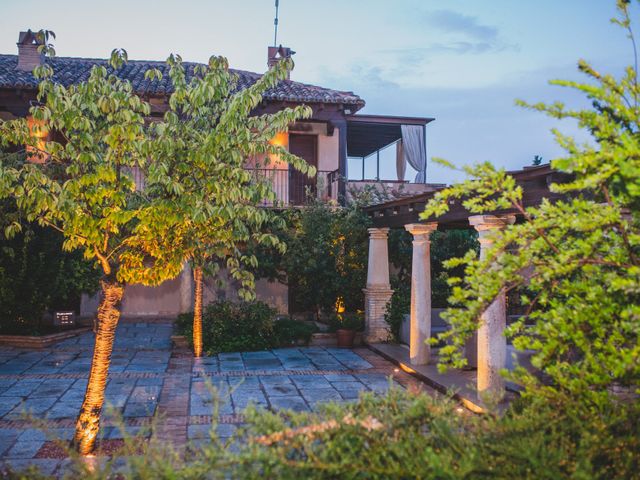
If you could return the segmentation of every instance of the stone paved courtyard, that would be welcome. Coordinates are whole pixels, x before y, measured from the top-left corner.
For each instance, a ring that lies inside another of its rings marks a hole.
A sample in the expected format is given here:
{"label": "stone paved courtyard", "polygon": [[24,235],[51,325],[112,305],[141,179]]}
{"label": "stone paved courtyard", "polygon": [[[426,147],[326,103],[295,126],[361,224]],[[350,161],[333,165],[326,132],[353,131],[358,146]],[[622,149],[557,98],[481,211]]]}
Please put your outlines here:
{"label": "stone paved courtyard", "polygon": [[[213,413],[215,391],[220,399],[218,406],[218,435],[228,437],[243,420],[241,411],[251,403],[270,409],[312,410],[321,402],[355,400],[362,391],[384,392],[390,387],[390,380],[405,387],[412,384],[417,388],[426,388],[414,379],[366,348],[347,349],[308,347],[255,352],[226,353],[194,360],[190,352],[171,348],[172,325],[160,323],[121,323],[118,329],[106,392],[109,408],[103,415],[101,438],[114,439],[123,437],[115,418],[121,416],[128,432],[134,434],[158,415],[152,435],[177,447],[206,441]],[[24,415],[29,412],[35,419],[46,420],[49,436],[71,439],[75,419],[84,395],[93,346],[93,334],[89,332],[42,350],[24,350],[0,346],[0,456],[3,463],[19,468],[32,464],[38,465],[43,472],[54,473],[60,466],[62,460],[42,458],[41,450],[48,437]]]}

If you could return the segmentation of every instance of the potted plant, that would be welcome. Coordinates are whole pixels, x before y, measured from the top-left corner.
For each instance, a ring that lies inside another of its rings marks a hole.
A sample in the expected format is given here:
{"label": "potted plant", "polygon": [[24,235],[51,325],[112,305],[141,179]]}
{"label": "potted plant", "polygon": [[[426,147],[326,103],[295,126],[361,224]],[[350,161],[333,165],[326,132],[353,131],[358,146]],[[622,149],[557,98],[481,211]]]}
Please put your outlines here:
{"label": "potted plant", "polygon": [[347,313],[337,313],[331,320],[330,326],[332,331],[336,331],[337,347],[350,348],[353,346],[356,332],[363,330],[364,324],[363,314],[359,312],[349,312]]}

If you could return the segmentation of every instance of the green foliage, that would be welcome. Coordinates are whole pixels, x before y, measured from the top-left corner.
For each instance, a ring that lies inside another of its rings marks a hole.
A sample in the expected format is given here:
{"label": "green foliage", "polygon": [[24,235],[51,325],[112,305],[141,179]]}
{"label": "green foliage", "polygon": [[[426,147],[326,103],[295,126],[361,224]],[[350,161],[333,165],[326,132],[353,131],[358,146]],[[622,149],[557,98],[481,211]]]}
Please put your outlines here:
{"label": "green foliage", "polygon": [[319,331],[315,324],[300,321],[285,317],[277,319],[274,326],[274,336],[275,338],[274,347],[282,347],[302,344],[307,345],[311,340],[313,333],[317,333]]}
{"label": "green foliage", "polygon": [[346,312],[344,313],[339,313],[335,314],[329,318],[329,330],[332,332],[342,329],[346,330],[363,331],[365,326],[364,321],[364,316],[362,312]]}
{"label": "green foliage", "polygon": [[34,225],[22,226],[22,231],[10,240],[0,240],[0,331],[5,333],[36,334],[43,331],[42,317],[45,312],[56,310],[79,310],[81,293],[94,293],[98,288],[98,276],[91,264],[85,261],[79,252],[62,252],[63,236],[57,232]]}
{"label": "green foliage", "polygon": [[[81,293],[94,293],[98,288],[98,275],[90,263],[84,260],[80,252],[62,252],[64,237],[58,232],[24,221],[13,199],[0,200],[0,232],[19,226],[19,231],[11,238],[0,238],[0,331],[8,333],[37,334],[46,330],[41,321],[44,313],[53,310],[79,310]],[[25,154],[13,154],[1,153],[0,157],[5,164],[20,168],[25,162]]]}
{"label": "green foliage", "polygon": [[[262,350],[292,345],[300,341],[307,344],[316,329],[312,326],[298,321],[288,319],[277,319],[277,312],[266,304],[259,301],[234,303],[227,301],[217,301],[207,305],[203,312],[203,337],[204,351],[211,355],[223,352],[234,352]],[[191,341],[193,337],[193,313],[186,313],[178,316],[177,325],[179,332]]]}
{"label": "green foliage", "polygon": [[362,289],[366,282],[367,250],[368,239],[366,231],[370,221],[363,212],[354,205],[342,207],[319,201],[312,201],[307,207],[283,213],[287,226],[272,230],[287,247],[286,255],[272,249],[262,249],[258,251],[259,264],[264,266],[259,275],[286,283],[290,288],[291,300],[297,311],[312,311],[318,318],[321,312],[330,315],[335,312],[336,302],[341,298],[347,311],[363,310],[363,296]]}
{"label": "green foliage", "polygon": [[[12,198],[27,221],[60,231],[65,237],[63,247],[66,251],[81,250],[87,260],[94,261],[100,266],[104,275],[121,282],[137,282],[152,285],[179,274],[181,261],[153,248],[157,245],[148,241],[147,231],[164,222],[162,217],[154,216],[155,206],[146,196],[137,193],[131,171],[135,168],[145,168],[149,159],[149,138],[144,118],[150,115],[150,105],[135,94],[130,82],[121,80],[115,73],[126,60],[126,52],[114,50],[109,66],[95,65],[86,81],[67,87],[53,81],[53,72],[49,64],[37,67],[34,72],[39,79],[38,96],[39,102],[30,108],[30,114],[39,125],[31,130],[26,118],[0,122],[0,145],[27,146],[37,152],[42,164],[25,163],[19,167],[0,161],[0,198]],[[57,132],[53,139],[42,145],[36,135],[41,132]],[[4,230],[10,236],[18,232],[22,225],[16,221]]]}
{"label": "green foliage", "polygon": [[[445,308],[449,305],[448,300],[451,294],[450,278],[456,278],[464,275],[464,267],[458,266],[446,267],[447,260],[465,255],[468,251],[478,252],[479,246],[476,233],[471,230],[447,230],[445,231],[435,231],[430,235],[431,285],[431,299],[433,308]],[[389,258],[396,271],[392,276],[391,283],[394,292],[387,306],[385,320],[389,326],[391,335],[394,340],[398,342],[404,316],[410,312],[411,288],[412,237],[406,230],[395,229],[389,232]]]}
{"label": "green foliage", "polygon": [[[270,143],[277,133],[284,131],[297,120],[311,116],[311,110],[307,105],[283,109],[274,114],[252,115],[262,100],[262,94],[287,76],[293,65],[291,59],[280,62],[249,87],[238,91],[237,76],[229,70],[227,60],[222,57],[211,57],[207,66],[195,66],[194,76],[188,81],[181,58],[173,55],[167,60],[173,91],[169,99],[169,108],[162,121],[152,124],[151,161],[148,170],[148,194],[158,202],[152,215],[166,219],[160,224],[165,230],[161,236],[164,249],[179,252],[197,268],[209,267],[209,273],[215,274],[221,266],[226,268],[230,276],[240,284],[239,295],[246,300],[254,298],[254,277],[252,272],[257,266],[257,258],[247,250],[247,244],[265,245],[284,252],[285,246],[277,237],[267,232],[265,226],[280,221],[275,210],[259,207],[265,202],[275,202],[276,196],[269,180],[258,176],[246,167],[247,160],[259,161],[268,168],[272,155],[301,171],[314,176],[315,169],[290,153],[282,146]],[[149,233],[152,240],[158,238],[158,231],[150,228]],[[152,71],[147,75],[153,79],[161,73]]]}
{"label": "green foliage", "polygon": [[236,436],[227,441],[217,438],[213,424],[210,440],[187,455],[172,451],[169,445],[148,444],[140,456],[141,442],[127,441],[128,449],[113,459],[90,465],[79,457],[70,466],[67,478],[105,479],[114,477],[118,471],[128,478],[223,479],[227,478],[330,479],[338,478],[361,479],[419,478],[426,479],[512,478],[517,479],[640,479],[640,405],[629,403],[605,412],[600,416],[565,416],[565,404],[536,404],[533,410],[514,409],[503,416],[473,416],[441,398],[436,400],[424,394],[414,394],[393,388],[385,395],[366,393],[355,403],[325,405],[314,413],[272,412],[250,408],[245,413],[246,423]]}
{"label": "green foliage", "polygon": [[[516,372],[515,379],[529,388],[528,393],[552,397],[566,395],[577,400],[572,405],[578,409],[604,409],[615,398],[611,391],[620,386],[640,394],[640,212],[640,111],[638,104],[640,94],[635,67],[630,67],[620,79],[598,73],[583,60],[578,68],[589,77],[590,83],[556,81],[551,83],[579,90],[586,95],[594,108],[583,110],[569,110],[560,102],[551,105],[537,104],[529,107],[559,119],[572,118],[591,133],[594,143],[580,145],[570,137],[554,131],[557,140],[568,154],[552,162],[553,169],[567,174],[568,180],[551,185],[552,191],[564,194],[563,199],[554,203],[545,200],[537,207],[523,207],[523,190],[512,177],[488,164],[464,168],[470,179],[438,193],[425,209],[424,218],[445,213],[451,200],[459,198],[469,211],[479,214],[500,209],[515,209],[525,220],[491,235],[494,243],[483,260],[472,253],[447,264],[465,269],[464,279],[453,280],[452,307],[444,315],[453,328],[443,336],[451,343],[440,351],[442,359],[457,366],[463,365],[462,348],[465,340],[477,327],[477,319],[499,292],[521,291],[528,311],[505,332],[517,348],[535,350],[532,364],[544,373],[545,383],[539,377],[523,370]],[[620,17],[618,23],[629,27],[628,3],[618,2]]]}
{"label": "green foliage", "polygon": [[432,306],[435,308],[445,308],[449,306],[448,298],[451,296],[451,287],[449,284],[449,278],[458,278],[464,275],[464,267],[455,265],[448,266],[447,261],[453,258],[458,258],[470,252],[476,255],[479,253],[479,244],[477,238],[477,233],[473,230],[460,230],[435,231],[430,235],[431,243],[432,293]]}
{"label": "green foliage", "polygon": [[411,283],[404,281],[398,281],[397,277],[392,280],[392,285],[393,293],[387,305],[384,317],[386,322],[389,326],[389,330],[391,335],[391,339],[395,342],[399,342],[402,326],[405,316],[410,313],[411,301]]}

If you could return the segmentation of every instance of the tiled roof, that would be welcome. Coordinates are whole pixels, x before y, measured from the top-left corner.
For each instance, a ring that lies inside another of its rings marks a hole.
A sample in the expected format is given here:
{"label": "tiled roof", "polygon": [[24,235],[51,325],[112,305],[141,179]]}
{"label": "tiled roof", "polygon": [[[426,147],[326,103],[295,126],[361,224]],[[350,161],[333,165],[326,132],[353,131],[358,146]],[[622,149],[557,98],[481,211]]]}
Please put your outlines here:
{"label": "tiled roof", "polygon": [[[363,107],[365,103],[363,99],[351,92],[339,91],[288,80],[279,83],[275,88],[270,90],[264,95],[265,99],[273,101],[284,101],[314,103],[324,103],[350,105],[357,110]],[[139,61],[131,60],[119,70],[119,77],[130,80],[137,94],[146,95],[164,95],[171,92],[171,88],[167,65],[163,62],[153,61]],[[89,75],[91,67],[97,64],[106,65],[107,61],[103,59],[93,59],[69,57],[55,57],[47,60],[52,65],[54,72],[54,79],[64,85],[68,85],[86,80]],[[0,55],[0,88],[36,88],[37,82],[33,75],[29,72],[16,69],[18,59],[17,55]],[[261,74],[245,71],[232,69],[231,71],[238,75],[238,84],[240,88],[246,88],[256,82]],[[146,71],[151,68],[157,68],[163,72],[163,80],[147,81],[144,76]],[[195,63],[184,62],[188,77],[193,74]]]}

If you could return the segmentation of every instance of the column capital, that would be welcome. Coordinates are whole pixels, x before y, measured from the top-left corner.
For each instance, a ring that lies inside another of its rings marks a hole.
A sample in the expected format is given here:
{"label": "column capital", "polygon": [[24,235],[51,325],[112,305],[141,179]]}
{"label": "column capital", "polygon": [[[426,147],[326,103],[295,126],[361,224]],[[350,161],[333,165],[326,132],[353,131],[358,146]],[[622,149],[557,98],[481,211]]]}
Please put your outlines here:
{"label": "column capital", "polygon": [[506,214],[504,215],[476,215],[468,217],[469,224],[475,228],[479,232],[490,230],[500,230],[505,228],[515,222],[515,214]]}
{"label": "column capital", "polygon": [[437,229],[438,224],[435,222],[431,222],[433,223],[428,223],[424,224],[420,223],[407,224],[404,226],[405,230],[412,234],[414,236],[424,235],[428,235]]}
{"label": "column capital", "polygon": [[384,227],[382,228],[368,228],[369,237],[373,239],[385,239],[385,241],[388,237],[389,228],[388,227]]}

